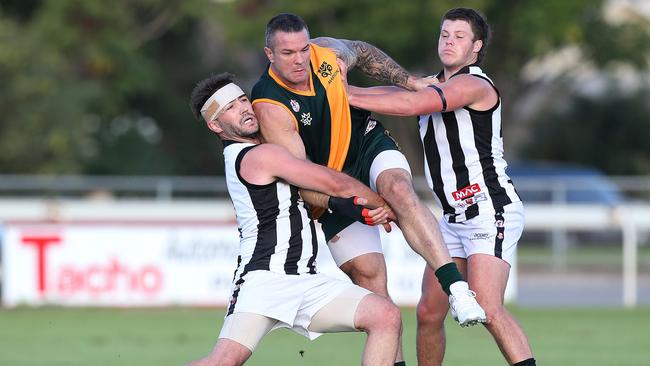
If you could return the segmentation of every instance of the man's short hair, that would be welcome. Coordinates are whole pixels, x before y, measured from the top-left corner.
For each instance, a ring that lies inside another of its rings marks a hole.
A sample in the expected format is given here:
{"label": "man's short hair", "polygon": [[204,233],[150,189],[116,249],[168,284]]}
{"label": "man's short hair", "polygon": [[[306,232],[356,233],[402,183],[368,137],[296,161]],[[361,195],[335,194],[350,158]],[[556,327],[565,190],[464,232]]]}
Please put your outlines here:
{"label": "man's short hair", "polygon": [[276,32],[279,31],[290,33],[300,32],[304,29],[309,32],[307,25],[302,18],[297,15],[289,13],[282,13],[273,17],[267,24],[265,36],[265,46],[271,48],[271,39]]}
{"label": "man's short hair", "polygon": [[473,9],[465,8],[454,8],[446,12],[442,17],[440,25],[442,28],[442,23],[446,20],[462,20],[468,22],[471,26],[474,37],[473,41],[480,40],[482,41],[482,45],[481,49],[478,53],[476,63],[479,64],[483,59],[487,51],[487,47],[491,37],[491,30],[489,25],[486,20],[485,16]]}
{"label": "man's short hair", "polygon": [[194,115],[197,120],[202,120],[201,109],[210,97],[218,90],[228,84],[233,82],[234,78],[234,75],[226,72],[216,75],[210,75],[209,77],[198,82],[191,94],[191,99],[190,106]]}

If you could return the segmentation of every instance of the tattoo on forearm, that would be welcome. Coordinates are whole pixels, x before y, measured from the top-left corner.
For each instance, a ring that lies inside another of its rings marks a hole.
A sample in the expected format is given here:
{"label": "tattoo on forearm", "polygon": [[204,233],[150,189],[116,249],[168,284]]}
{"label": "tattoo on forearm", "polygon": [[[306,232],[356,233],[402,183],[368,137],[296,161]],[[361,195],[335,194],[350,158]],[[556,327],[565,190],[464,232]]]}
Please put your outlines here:
{"label": "tattoo on forearm", "polygon": [[368,43],[361,41],[355,41],[325,37],[320,37],[310,40],[314,43],[332,50],[336,53],[337,57],[343,60],[349,69],[357,67],[365,74],[378,81],[388,83],[408,89],[408,81],[410,74],[385,53],[376,47]]}
{"label": "tattoo on forearm", "polygon": [[361,41],[353,41],[351,43],[357,58],[356,66],[367,75],[381,82],[389,82],[394,85],[406,88],[408,83],[409,73],[392,59],[385,53],[376,47]]}

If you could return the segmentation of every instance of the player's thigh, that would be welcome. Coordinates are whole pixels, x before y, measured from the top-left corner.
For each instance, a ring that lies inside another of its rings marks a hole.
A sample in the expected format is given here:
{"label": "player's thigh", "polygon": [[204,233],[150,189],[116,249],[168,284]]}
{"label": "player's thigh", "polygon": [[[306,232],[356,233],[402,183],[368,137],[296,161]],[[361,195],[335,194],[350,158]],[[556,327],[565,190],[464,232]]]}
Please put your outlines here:
{"label": "player's thigh", "polygon": [[327,243],[331,254],[336,264],[340,267],[345,263],[357,257],[370,253],[379,253],[383,256],[383,252],[381,243],[381,239],[378,227],[365,225],[358,222],[354,222],[336,235]]}
{"label": "player's thigh", "polygon": [[355,324],[355,315],[359,309],[359,305],[366,296],[371,295],[370,291],[355,285],[348,285],[350,286],[316,312],[312,317],[309,327],[309,331],[321,333],[344,332],[350,332],[358,330]]}
{"label": "player's thigh", "polygon": [[[227,316],[224,321],[219,339],[227,339],[244,347],[252,353],[263,337],[272,330],[277,320],[256,313],[244,312],[236,312]],[[225,342],[226,350],[231,351],[239,348],[229,342]],[[220,350],[220,353],[225,352]]]}
{"label": "player's thigh", "polygon": [[[403,179],[413,180],[409,164],[405,156],[399,150],[385,150],[378,154],[373,160],[370,166],[369,177],[370,186],[372,190],[379,192],[379,186],[378,181],[382,181],[382,185],[387,181],[390,175],[394,173],[399,175]],[[385,172],[388,174],[383,174]]]}

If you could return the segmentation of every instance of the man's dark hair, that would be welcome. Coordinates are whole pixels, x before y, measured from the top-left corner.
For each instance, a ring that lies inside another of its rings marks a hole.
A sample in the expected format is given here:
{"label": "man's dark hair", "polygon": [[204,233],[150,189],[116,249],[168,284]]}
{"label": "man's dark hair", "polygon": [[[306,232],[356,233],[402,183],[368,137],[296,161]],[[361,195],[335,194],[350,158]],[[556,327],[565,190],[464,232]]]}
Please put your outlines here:
{"label": "man's dark hair", "polygon": [[196,119],[202,120],[201,109],[208,99],[218,90],[228,84],[233,82],[234,78],[234,75],[226,72],[216,75],[210,75],[209,77],[198,82],[191,94],[190,106]]}
{"label": "man's dark hair", "polygon": [[473,41],[480,40],[482,41],[482,45],[481,49],[478,53],[476,63],[479,64],[483,59],[487,51],[487,47],[491,37],[491,30],[489,25],[486,20],[485,16],[473,9],[465,8],[454,8],[447,11],[441,20],[440,26],[442,27],[442,23],[446,20],[462,20],[468,22],[471,26],[474,37]]}
{"label": "man's dark hair", "polygon": [[307,25],[302,18],[297,15],[289,13],[282,13],[273,17],[267,24],[265,36],[265,46],[271,48],[271,39],[276,32],[279,31],[290,33],[299,32],[304,29],[309,32]]}

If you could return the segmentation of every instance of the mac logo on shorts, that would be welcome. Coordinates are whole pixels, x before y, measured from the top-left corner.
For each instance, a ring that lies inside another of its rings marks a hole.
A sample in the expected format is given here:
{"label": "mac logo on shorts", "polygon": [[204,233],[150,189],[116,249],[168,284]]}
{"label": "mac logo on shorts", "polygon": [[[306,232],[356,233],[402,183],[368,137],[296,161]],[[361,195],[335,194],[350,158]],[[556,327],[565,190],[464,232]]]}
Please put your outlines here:
{"label": "mac logo on shorts", "polygon": [[299,103],[295,100],[291,99],[290,102],[290,104],[294,112],[299,112],[300,108],[300,107]]}

